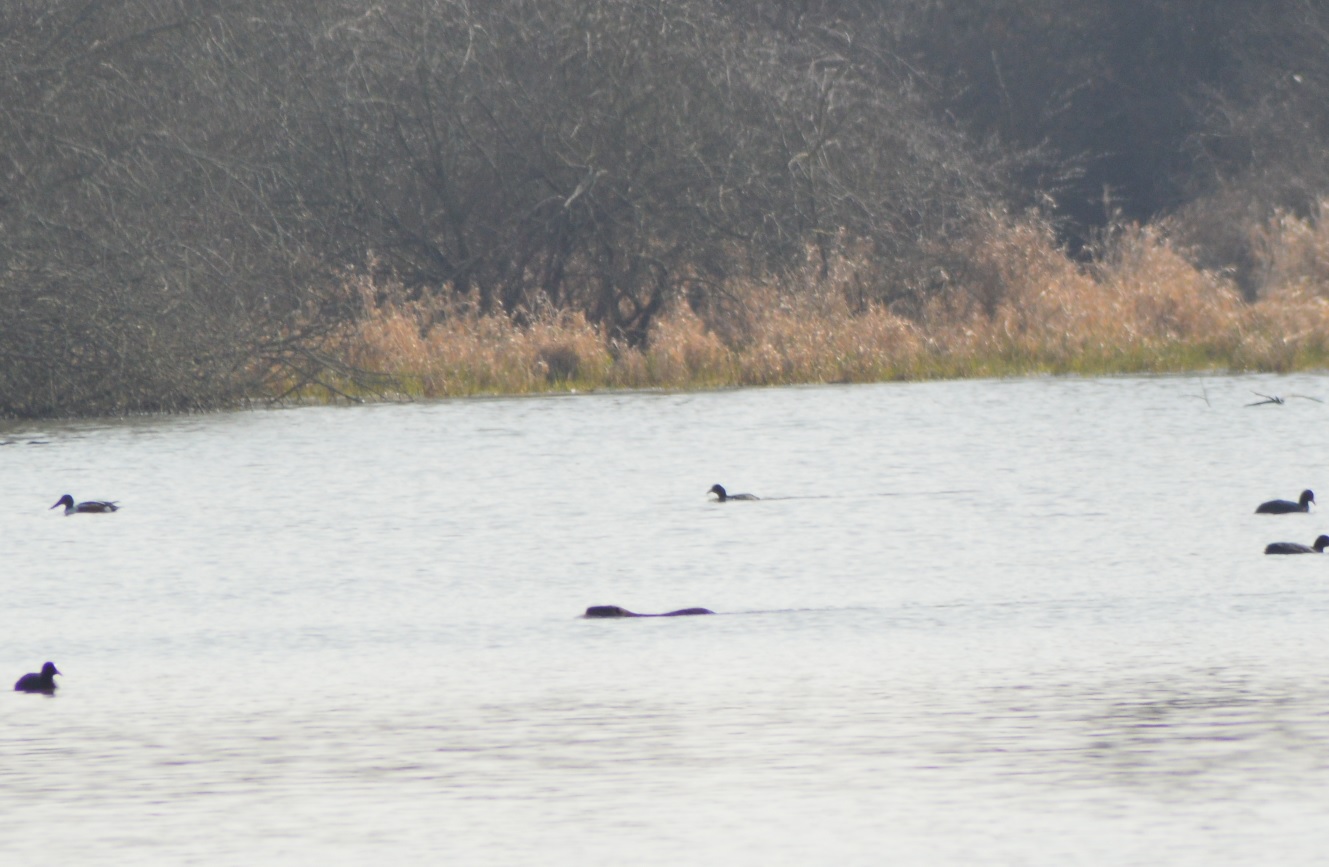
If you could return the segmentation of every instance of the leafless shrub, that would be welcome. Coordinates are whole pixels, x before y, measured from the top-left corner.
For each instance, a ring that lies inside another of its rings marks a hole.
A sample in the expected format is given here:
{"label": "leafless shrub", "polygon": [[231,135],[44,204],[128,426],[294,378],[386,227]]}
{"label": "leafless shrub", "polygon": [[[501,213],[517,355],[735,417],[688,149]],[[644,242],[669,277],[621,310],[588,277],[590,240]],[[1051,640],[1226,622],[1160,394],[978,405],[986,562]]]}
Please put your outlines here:
{"label": "leafless shrub", "polygon": [[903,71],[853,39],[833,11],[794,36],[756,25],[744,9],[706,2],[550,4],[521,0],[482,5],[430,1],[340,10],[341,20],[318,37],[319,65],[305,72],[313,111],[300,120],[306,144],[339,159],[303,162],[311,173],[305,185],[324,191],[320,221],[339,236],[338,258],[369,247],[417,295],[442,289],[475,298],[482,311],[503,310],[519,317],[541,303],[580,311],[628,344],[641,345],[653,321],[675,297],[687,296],[699,309],[728,278],[772,276],[799,266],[809,242],[827,259],[841,238],[868,239],[890,277],[864,289],[875,297],[918,282],[920,239],[952,232],[991,190],[989,166],[971,156],[962,138],[933,122]]}
{"label": "leafless shrub", "polygon": [[245,87],[265,43],[236,26],[261,4],[235,4],[225,17],[207,7],[163,1],[92,4],[57,2],[4,4],[0,11],[0,74],[7,86],[0,122],[5,188],[0,213],[0,415],[37,415],[195,409],[231,402],[256,390],[260,356],[278,362],[320,332],[303,289],[315,267],[279,207],[290,187],[260,147],[264,113]]}

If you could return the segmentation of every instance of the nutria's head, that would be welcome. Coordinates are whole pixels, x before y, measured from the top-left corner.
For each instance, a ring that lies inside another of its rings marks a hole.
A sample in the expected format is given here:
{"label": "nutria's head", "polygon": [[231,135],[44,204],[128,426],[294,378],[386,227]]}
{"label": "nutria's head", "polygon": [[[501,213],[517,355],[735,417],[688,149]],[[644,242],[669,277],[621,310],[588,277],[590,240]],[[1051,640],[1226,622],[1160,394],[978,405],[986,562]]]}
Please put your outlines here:
{"label": "nutria's head", "polygon": [[587,608],[584,617],[589,618],[633,617],[638,615],[618,606],[607,605],[603,606],[592,606]]}

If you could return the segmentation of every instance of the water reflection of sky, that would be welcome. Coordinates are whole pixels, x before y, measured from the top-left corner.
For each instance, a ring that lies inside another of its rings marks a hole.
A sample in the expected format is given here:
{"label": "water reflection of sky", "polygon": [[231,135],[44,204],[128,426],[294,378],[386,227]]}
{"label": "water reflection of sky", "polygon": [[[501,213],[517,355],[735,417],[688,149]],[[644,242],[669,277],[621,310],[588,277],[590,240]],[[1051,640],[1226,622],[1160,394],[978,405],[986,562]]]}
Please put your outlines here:
{"label": "water reflection of sky", "polygon": [[[0,709],[0,848],[21,863],[85,863],[111,851],[134,863],[226,862],[592,864],[1025,863],[1316,864],[1327,842],[1329,568],[1321,557],[1264,558],[1268,541],[1309,541],[1329,528],[1318,515],[1253,516],[1255,503],[1328,484],[1323,404],[1244,407],[1249,391],[1329,393],[1322,376],[1006,381],[485,400],[6,427],[2,439],[41,437],[47,445],[0,447],[0,549],[6,605],[0,655],[14,678],[51,657],[66,675],[56,698],[11,695]],[[587,622],[577,616],[593,603],[651,612],[705,605],[716,617]],[[121,500],[117,515],[65,517],[46,508],[62,494]],[[713,482],[763,496],[761,502],[716,504],[705,493]]]}

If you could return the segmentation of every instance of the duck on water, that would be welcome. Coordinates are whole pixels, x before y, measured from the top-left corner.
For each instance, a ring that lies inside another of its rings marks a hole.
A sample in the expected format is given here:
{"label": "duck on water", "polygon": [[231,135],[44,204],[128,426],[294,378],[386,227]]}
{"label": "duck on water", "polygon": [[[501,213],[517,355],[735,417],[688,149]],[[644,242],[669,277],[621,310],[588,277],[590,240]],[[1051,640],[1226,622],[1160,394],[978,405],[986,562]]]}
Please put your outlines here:
{"label": "duck on water", "polygon": [[1316,502],[1313,492],[1308,489],[1301,492],[1298,502],[1279,499],[1268,501],[1261,504],[1255,510],[1257,514],[1284,514],[1301,512],[1302,513],[1309,512],[1309,504]]}
{"label": "duck on water", "polygon": [[723,486],[717,483],[712,486],[707,493],[714,493],[718,498],[718,502],[725,502],[730,500],[741,501],[754,501],[760,499],[756,496],[748,493],[733,494],[729,494]]}
{"label": "duck on water", "polygon": [[43,666],[40,673],[26,673],[15,683],[14,690],[20,692],[53,694],[56,688],[53,678],[56,674],[61,674],[53,663],[48,661]]}
{"label": "duck on water", "polygon": [[1329,535],[1321,534],[1311,546],[1288,542],[1280,542],[1269,544],[1264,551],[1265,555],[1282,554],[1319,554],[1324,552],[1325,548],[1329,546]]}
{"label": "duck on water", "polygon": [[665,617],[715,614],[711,610],[704,608],[688,608],[660,614],[643,614],[632,612],[618,606],[603,605],[588,607],[583,617],[588,619],[605,618],[648,617]]}
{"label": "duck on water", "polygon": [[112,501],[105,501],[93,500],[76,503],[71,495],[65,494],[50,508],[54,509],[64,505],[64,515],[70,515],[84,513],[110,513],[118,510],[117,504]]}

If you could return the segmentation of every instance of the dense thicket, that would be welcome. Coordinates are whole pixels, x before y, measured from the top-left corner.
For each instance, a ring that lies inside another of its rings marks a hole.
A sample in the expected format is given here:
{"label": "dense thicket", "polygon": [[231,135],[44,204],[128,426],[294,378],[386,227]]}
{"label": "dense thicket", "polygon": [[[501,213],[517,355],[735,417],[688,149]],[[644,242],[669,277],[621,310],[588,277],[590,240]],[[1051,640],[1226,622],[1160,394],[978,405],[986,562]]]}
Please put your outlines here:
{"label": "dense thicket", "polygon": [[[262,145],[275,118],[254,101],[247,56],[256,46],[239,27],[246,21],[242,4],[230,4],[226,16],[171,2],[48,3],[35,1],[0,4],[0,177],[0,413],[21,415],[190,408],[234,399],[248,386],[244,372],[280,335],[279,324],[301,305],[307,278],[299,225],[277,210],[295,194]],[[265,74],[280,71],[279,57],[258,58]]]}
{"label": "dense thicket", "polygon": [[1144,222],[1167,212],[1182,216],[1174,227],[1209,268],[1233,268],[1250,298],[1259,293],[1251,233],[1277,209],[1310,215],[1329,186],[1329,105],[1321,97],[1329,83],[1329,8],[1316,0],[1259,0],[1221,5],[1198,0],[988,0],[972,3],[922,3],[910,55],[938,86],[937,101],[976,138],[992,137],[1006,147],[1042,148],[1048,160],[1031,162],[1019,182],[1023,191],[1050,195],[1067,239],[1077,246],[1096,228],[1121,217]]}
{"label": "dense thicket", "polygon": [[760,279],[852,249],[860,268],[857,304],[886,303],[905,314],[964,270],[964,240],[999,213],[1037,206],[1059,220],[1067,239],[1089,238],[1096,223],[1170,213],[1207,265],[1238,268],[1253,296],[1258,287],[1248,230],[1280,206],[1305,212],[1328,188],[1329,16],[1315,0],[1265,0],[1217,5],[1196,0],[816,0],[779,4],[677,0],[299,2],[295,0],[12,0],[0,8],[0,414],[25,416],[213,407],[256,392],[274,375],[296,384],[317,375],[319,338],[365,300],[341,294],[350,268],[389,273],[415,295],[446,295],[485,311],[579,310],[626,345],[641,345],[653,320],[676,299],[719,322],[735,278]]}

